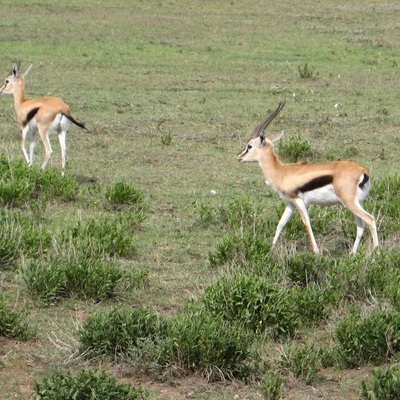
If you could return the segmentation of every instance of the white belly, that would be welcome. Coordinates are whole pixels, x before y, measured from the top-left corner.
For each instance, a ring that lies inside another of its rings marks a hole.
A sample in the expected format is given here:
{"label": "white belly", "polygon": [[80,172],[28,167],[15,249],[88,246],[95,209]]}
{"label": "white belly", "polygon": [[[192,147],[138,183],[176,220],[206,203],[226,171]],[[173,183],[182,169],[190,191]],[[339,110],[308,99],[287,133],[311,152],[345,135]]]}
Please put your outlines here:
{"label": "white belly", "polygon": [[303,193],[299,193],[299,197],[303,199],[306,205],[312,204],[325,205],[331,205],[335,204],[340,203],[340,201],[335,192],[333,185],[327,185],[320,188],[310,191]]}

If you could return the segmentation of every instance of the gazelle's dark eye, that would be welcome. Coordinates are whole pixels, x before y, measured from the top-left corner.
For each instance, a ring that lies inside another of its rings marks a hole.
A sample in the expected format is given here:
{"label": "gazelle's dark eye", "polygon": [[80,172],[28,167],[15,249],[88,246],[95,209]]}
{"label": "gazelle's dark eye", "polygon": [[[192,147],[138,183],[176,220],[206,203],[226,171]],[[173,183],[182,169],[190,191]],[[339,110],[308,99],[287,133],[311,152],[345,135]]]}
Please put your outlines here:
{"label": "gazelle's dark eye", "polygon": [[5,84],[8,84],[9,82],[9,80],[5,80]]}
{"label": "gazelle's dark eye", "polygon": [[247,150],[251,150],[252,149],[252,145],[248,144],[247,146]]}

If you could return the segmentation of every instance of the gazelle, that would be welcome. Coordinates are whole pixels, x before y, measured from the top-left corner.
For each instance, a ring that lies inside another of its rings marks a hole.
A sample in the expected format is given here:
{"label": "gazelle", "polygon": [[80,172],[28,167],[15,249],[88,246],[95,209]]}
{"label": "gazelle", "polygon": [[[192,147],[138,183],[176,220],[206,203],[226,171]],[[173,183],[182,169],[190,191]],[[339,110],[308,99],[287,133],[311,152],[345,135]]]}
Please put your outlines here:
{"label": "gazelle", "polygon": [[[45,159],[41,166],[42,170],[46,167],[52,154],[52,149],[49,137],[51,131],[57,132],[61,150],[62,162],[62,175],[64,175],[66,160],[66,135],[70,121],[81,128],[86,129],[85,125],[72,118],[69,107],[60,98],[54,97],[42,97],[29,99],[25,97],[25,79],[31,69],[32,65],[21,75],[19,73],[19,63],[13,63],[12,68],[12,73],[5,79],[5,83],[0,90],[0,94],[12,94],[14,98],[14,105],[18,121],[22,128],[22,137],[21,148],[27,162],[30,166],[33,164],[33,158],[36,141],[38,131],[45,148]],[[28,155],[25,145],[29,133],[31,134],[31,138]]]}
{"label": "gazelle", "polygon": [[328,206],[340,203],[351,211],[354,215],[357,227],[356,238],[351,253],[356,254],[364,231],[364,225],[367,224],[371,232],[374,248],[379,245],[375,218],[363,209],[362,204],[371,187],[370,176],[368,168],[353,161],[332,161],[316,163],[292,163],[288,164],[282,163],[275,152],[274,143],[282,137],[283,132],[271,140],[265,137],[265,130],[282,109],[285,103],[281,102],[275,111],[271,112],[255,129],[253,138],[248,142],[245,148],[236,158],[242,162],[258,162],[269,184],[283,199],[288,204],[278,224],[273,241],[273,247],[277,242],[278,238],[295,211],[297,209],[310,237],[313,250],[316,254],[320,252],[313,233],[307,208],[308,204],[315,204]]}

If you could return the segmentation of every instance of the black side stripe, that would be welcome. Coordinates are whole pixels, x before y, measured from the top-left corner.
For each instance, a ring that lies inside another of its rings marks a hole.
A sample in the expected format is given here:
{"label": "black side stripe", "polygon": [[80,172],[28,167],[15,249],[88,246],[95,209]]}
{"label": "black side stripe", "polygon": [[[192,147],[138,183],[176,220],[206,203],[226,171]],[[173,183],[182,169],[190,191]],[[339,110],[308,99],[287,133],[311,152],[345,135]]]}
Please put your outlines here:
{"label": "black side stripe", "polygon": [[315,190],[330,184],[333,182],[333,175],[325,175],[314,178],[300,187],[297,188],[295,192],[297,195],[299,192],[303,193]]}
{"label": "black side stripe", "polygon": [[25,120],[22,121],[22,126],[25,127],[26,127],[35,116],[37,113],[39,109],[39,107],[35,108],[34,108],[29,111],[25,119]]}
{"label": "black side stripe", "polygon": [[359,188],[362,189],[369,180],[370,179],[368,175],[364,173],[363,178],[363,179],[359,184]]}

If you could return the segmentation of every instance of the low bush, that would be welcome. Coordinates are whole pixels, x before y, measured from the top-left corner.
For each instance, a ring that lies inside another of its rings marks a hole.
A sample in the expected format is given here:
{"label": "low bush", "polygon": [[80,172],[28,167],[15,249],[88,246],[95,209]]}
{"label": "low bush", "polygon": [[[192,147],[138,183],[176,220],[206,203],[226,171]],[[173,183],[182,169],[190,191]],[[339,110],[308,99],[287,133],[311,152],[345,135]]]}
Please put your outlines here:
{"label": "low bush", "polygon": [[201,299],[202,304],[213,314],[222,317],[223,319],[232,323],[237,322],[256,333],[262,333],[267,332],[274,338],[291,336],[295,331],[298,325],[293,302],[289,291],[283,289],[279,284],[270,282],[268,279],[254,275],[248,275],[241,272],[224,276],[215,283],[206,289]]}
{"label": "low bush", "polygon": [[74,374],[67,372],[57,372],[45,377],[40,381],[34,384],[35,400],[90,400],[94,399],[99,400],[146,400],[150,396],[142,389],[137,389],[126,383],[120,383],[111,375],[105,371],[85,370],[81,370]]}
{"label": "low bush", "polygon": [[73,253],[72,251],[68,254],[57,255],[47,259],[31,260],[21,271],[22,276],[28,291],[32,297],[43,305],[47,305],[58,302],[61,298],[68,297],[89,298],[95,301],[102,301],[116,296],[118,285],[123,281],[129,280],[132,284],[134,276],[125,274],[116,262],[99,257],[97,254],[85,253]]}
{"label": "low bush", "polygon": [[0,295],[0,336],[8,337],[23,341],[27,340],[34,335],[34,331],[29,325],[26,320],[27,314],[25,311],[18,310],[14,310],[10,307],[9,307],[4,298]]}
{"label": "low bush", "polygon": [[278,375],[275,372],[269,371],[266,378],[263,383],[262,381],[261,388],[261,392],[265,400],[281,400],[283,391],[282,388],[284,382],[282,377]]}
{"label": "low bush", "polygon": [[105,197],[108,203],[110,209],[114,211],[125,211],[135,208],[137,211],[145,209],[144,198],[143,193],[139,190],[135,188],[132,184],[123,181],[119,181],[111,184],[106,187],[105,193]]}
{"label": "low bush", "polygon": [[399,398],[400,388],[400,370],[398,366],[389,366],[391,365],[380,368],[374,369],[369,379],[361,381],[361,400],[373,400],[377,399],[382,400],[394,400]]}
{"label": "low bush", "polygon": [[171,321],[168,341],[171,346],[171,364],[183,371],[200,373],[210,380],[237,379],[246,380],[254,371],[252,365],[251,350],[254,340],[253,334],[238,324],[224,319],[220,316],[216,315],[201,307],[194,306]]}
{"label": "low bush", "polygon": [[166,337],[167,327],[167,321],[152,310],[146,307],[135,308],[137,309],[125,308],[115,308],[108,312],[98,312],[88,317],[85,321],[79,333],[79,340],[80,344],[79,349],[80,353],[85,355],[86,358],[101,357],[106,357],[112,359],[116,359],[131,356],[137,352],[137,348],[141,341],[146,340],[157,342],[162,338]]}
{"label": "low bush", "polygon": [[297,162],[301,160],[305,160],[312,155],[311,146],[309,141],[302,139],[299,135],[295,136],[291,136],[287,138],[284,137],[279,143],[278,148],[280,157],[286,161],[286,162],[291,163]]}
{"label": "low bush", "polygon": [[400,313],[396,311],[387,311],[377,310],[373,312],[368,316],[362,317],[358,311],[353,310],[341,320],[336,328],[335,335],[339,345],[338,351],[341,359],[345,366],[350,367],[357,367],[367,363],[377,364],[388,360],[400,351]]}
{"label": "low bush", "polygon": [[64,229],[61,235],[63,243],[68,243],[72,242],[74,247],[78,250],[84,251],[88,248],[96,249],[106,255],[113,256],[128,257],[133,256],[136,252],[134,244],[136,228],[142,220],[140,215],[134,212],[128,212],[126,213],[117,215],[111,214],[104,214],[100,215],[95,219],[88,221],[80,221],[74,226],[70,226]]}
{"label": "low bush", "polygon": [[288,346],[282,351],[280,364],[282,368],[289,371],[297,378],[308,384],[313,382],[322,366],[322,358],[320,353],[316,347],[312,344],[310,345],[293,344]]}

